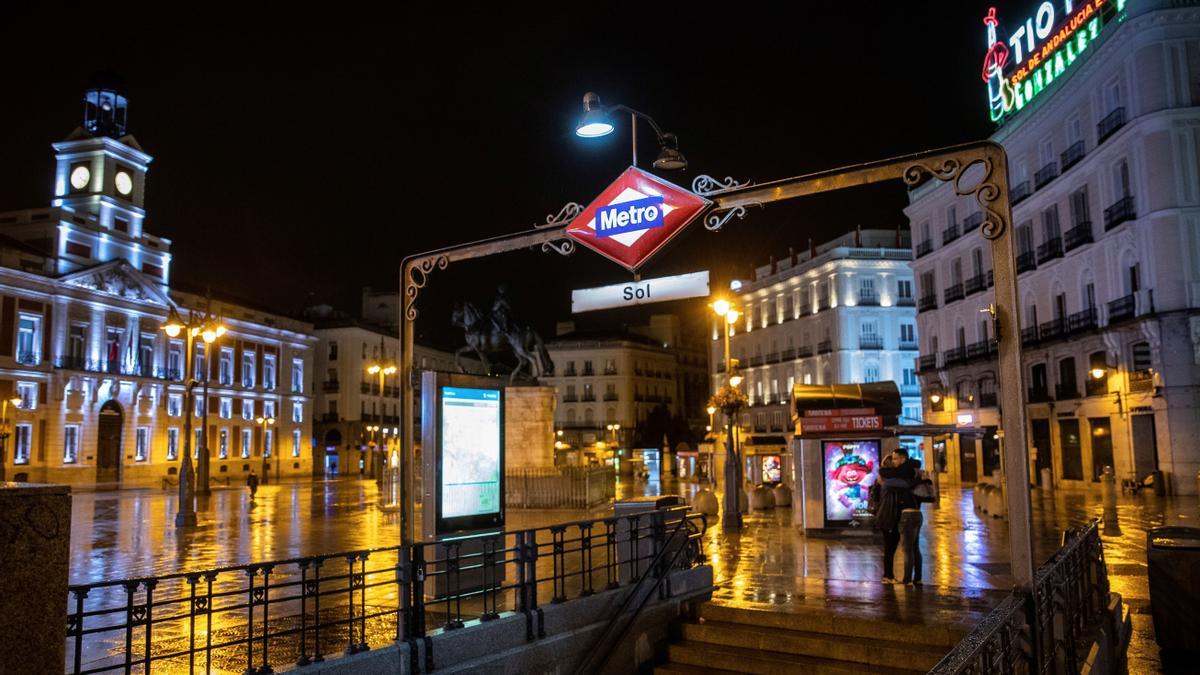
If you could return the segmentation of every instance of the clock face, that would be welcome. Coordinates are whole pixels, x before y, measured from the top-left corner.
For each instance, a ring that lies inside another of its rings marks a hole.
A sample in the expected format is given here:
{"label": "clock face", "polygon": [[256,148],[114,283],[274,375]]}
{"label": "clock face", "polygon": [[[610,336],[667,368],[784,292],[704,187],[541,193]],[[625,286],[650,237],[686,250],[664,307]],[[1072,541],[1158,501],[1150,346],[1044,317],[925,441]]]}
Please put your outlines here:
{"label": "clock face", "polygon": [[81,190],[87,187],[91,178],[89,169],[85,166],[77,166],[71,171],[70,178],[70,182],[73,188],[77,190]]}
{"label": "clock face", "polygon": [[131,177],[129,173],[125,171],[118,171],[115,177],[115,187],[119,194],[128,196],[131,192],[133,186]]}

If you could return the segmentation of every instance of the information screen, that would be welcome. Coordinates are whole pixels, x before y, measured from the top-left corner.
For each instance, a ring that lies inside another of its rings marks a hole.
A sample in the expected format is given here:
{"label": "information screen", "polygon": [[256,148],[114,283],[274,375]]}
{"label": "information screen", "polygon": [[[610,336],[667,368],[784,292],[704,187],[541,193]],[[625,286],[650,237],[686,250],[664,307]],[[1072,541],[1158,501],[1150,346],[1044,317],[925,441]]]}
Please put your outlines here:
{"label": "information screen", "polygon": [[442,449],[440,475],[441,479],[441,519],[468,517],[501,512],[501,477],[502,427],[500,391],[495,389],[482,389],[443,386],[441,390],[441,433]]}
{"label": "information screen", "polygon": [[877,468],[879,464],[880,442],[876,440],[858,440],[854,441],[827,441],[823,443],[823,453],[825,472],[825,510],[827,524],[848,524],[856,518],[867,516],[868,490],[877,478]]}

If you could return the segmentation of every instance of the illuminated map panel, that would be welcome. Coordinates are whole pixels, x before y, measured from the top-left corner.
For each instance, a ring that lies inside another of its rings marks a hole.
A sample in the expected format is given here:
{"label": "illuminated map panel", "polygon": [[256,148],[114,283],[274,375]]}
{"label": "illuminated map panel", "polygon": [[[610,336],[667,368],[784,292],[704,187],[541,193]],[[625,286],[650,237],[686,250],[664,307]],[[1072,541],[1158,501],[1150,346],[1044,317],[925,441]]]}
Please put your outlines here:
{"label": "illuminated map panel", "polygon": [[443,386],[441,392],[441,438],[442,444],[441,467],[441,518],[446,519],[498,513],[501,509],[501,474],[502,426],[500,391],[496,389],[485,389]]}

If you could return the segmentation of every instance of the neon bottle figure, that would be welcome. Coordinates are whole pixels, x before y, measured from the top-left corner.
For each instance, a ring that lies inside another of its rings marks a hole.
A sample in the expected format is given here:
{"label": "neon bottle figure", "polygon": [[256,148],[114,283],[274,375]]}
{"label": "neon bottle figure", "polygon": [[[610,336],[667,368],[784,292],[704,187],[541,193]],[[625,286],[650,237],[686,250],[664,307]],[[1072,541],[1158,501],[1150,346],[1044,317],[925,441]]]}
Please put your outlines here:
{"label": "neon bottle figure", "polygon": [[988,49],[983,64],[982,78],[988,85],[989,111],[992,121],[998,121],[1011,106],[1011,89],[1004,76],[1003,70],[1008,60],[1009,54],[1007,46],[1002,42],[997,41],[996,29],[998,22],[996,16],[996,9],[992,6],[983,20],[987,28]]}

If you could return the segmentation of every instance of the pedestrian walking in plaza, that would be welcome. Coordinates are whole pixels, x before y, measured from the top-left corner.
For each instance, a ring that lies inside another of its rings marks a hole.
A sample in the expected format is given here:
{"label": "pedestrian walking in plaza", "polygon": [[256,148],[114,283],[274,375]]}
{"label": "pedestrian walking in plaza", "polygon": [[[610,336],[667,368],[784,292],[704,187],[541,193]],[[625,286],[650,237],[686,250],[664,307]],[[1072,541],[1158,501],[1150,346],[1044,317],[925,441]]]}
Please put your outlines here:
{"label": "pedestrian walking in plaza", "polygon": [[[902,448],[896,450],[883,460],[879,472],[880,494],[876,515],[876,524],[884,538],[883,565],[884,569],[882,581],[886,584],[898,584],[894,571],[894,557],[901,540],[901,522],[904,511],[917,508],[917,503],[912,490],[918,479],[918,465],[908,458],[906,451]],[[921,514],[917,511],[918,519]]]}
{"label": "pedestrian walking in plaza", "polygon": [[254,500],[259,483],[259,479],[253,470],[251,470],[246,480],[247,485],[250,491],[251,498],[252,502]]}

